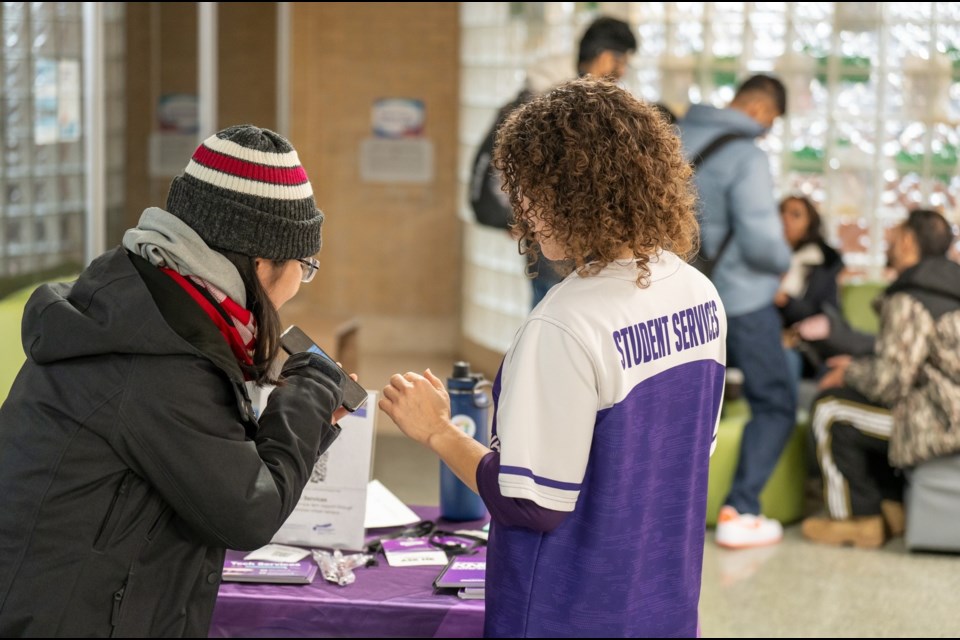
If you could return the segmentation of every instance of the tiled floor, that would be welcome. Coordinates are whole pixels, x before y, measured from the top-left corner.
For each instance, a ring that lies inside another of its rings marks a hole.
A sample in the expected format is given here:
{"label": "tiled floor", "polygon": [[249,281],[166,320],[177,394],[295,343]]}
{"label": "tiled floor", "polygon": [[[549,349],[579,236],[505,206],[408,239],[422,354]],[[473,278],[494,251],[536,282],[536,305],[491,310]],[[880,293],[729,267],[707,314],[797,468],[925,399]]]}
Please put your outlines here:
{"label": "tiled floor", "polygon": [[[823,547],[804,542],[796,525],[787,528],[785,542],[773,547],[732,552],[716,547],[709,532],[705,551],[701,600],[701,622],[704,637],[956,637],[960,631],[960,556],[906,553],[902,540],[894,540],[878,551]],[[438,463],[433,454],[403,437],[382,413],[379,420],[374,475],[409,504],[438,504]],[[361,374],[368,387],[385,384],[389,374],[401,369],[419,371],[428,366],[441,378],[448,376],[453,358],[438,356],[361,357]]]}

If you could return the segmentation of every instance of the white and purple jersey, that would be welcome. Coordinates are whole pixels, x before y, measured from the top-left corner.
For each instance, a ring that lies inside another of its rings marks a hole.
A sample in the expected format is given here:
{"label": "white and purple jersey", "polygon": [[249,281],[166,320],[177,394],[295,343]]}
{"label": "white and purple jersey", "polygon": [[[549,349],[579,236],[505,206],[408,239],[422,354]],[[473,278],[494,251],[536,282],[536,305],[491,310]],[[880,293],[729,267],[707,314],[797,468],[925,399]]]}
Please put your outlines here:
{"label": "white and purple jersey", "polygon": [[552,289],[524,323],[505,357],[495,384],[496,409],[492,445],[499,453],[499,490],[503,497],[528,500],[545,509],[570,513],[557,527],[545,533],[523,526],[492,525],[488,562],[486,628],[487,636],[671,637],[696,635],[706,511],[708,464],[715,438],[724,383],[726,320],[718,294],[706,277],[667,251],[650,263],[650,287],[638,288],[636,262],[615,262],[593,277],[573,274]]}

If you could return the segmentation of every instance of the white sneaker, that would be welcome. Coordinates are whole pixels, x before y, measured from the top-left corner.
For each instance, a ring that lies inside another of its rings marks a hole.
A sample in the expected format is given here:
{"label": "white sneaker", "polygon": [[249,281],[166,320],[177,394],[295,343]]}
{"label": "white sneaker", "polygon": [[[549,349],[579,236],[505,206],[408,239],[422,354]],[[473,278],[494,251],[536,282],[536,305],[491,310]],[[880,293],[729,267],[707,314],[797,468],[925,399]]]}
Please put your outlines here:
{"label": "white sneaker", "polygon": [[783,535],[782,525],[778,521],[767,518],[761,515],[740,514],[732,507],[728,505],[721,509],[716,527],[716,543],[720,546],[733,549],[741,549],[775,544],[781,542]]}

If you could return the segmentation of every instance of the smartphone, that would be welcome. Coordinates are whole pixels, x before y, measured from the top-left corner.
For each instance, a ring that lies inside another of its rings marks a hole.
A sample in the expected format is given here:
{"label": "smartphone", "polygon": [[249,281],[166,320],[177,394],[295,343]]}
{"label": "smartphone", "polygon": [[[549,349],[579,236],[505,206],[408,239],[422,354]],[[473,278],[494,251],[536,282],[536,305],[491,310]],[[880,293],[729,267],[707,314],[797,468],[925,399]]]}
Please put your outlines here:
{"label": "smartphone", "polygon": [[[281,336],[281,346],[289,354],[305,352],[315,353],[325,358],[336,365],[336,361],[325,352],[296,325],[291,325]],[[365,389],[345,372],[343,372],[345,381],[343,389],[342,406],[350,412],[354,412],[365,404],[368,395]]]}

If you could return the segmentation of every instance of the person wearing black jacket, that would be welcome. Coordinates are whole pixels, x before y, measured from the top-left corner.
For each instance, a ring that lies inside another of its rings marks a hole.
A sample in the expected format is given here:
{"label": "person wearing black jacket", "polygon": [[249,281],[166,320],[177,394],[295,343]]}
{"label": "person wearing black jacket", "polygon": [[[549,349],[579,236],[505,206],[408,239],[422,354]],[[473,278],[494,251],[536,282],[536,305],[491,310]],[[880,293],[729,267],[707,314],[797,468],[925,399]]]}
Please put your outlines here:
{"label": "person wearing black jacket", "polygon": [[244,381],[266,384],[279,346],[280,321],[277,311],[316,271],[323,215],[316,207],[310,184],[290,143],[275,133],[248,125],[228,128],[204,141],[170,189],[166,210],[148,208],[120,246],[93,261],[74,283],[42,285],[31,297],[24,314],[22,336],[27,358],[0,413],[0,636],[206,636],[219,585],[225,548],[254,549],[267,543],[293,509],[317,459],[339,433],[342,372],[319,356],[300,353],[286,360],[268,406],[255,417]]}
{"label": "person wearing black jacket", "polygon": [[786,239],[792,250],[791,264],[774,299],[785,329],[784,340],[788,360],[798,384],[801,377],[813,378],[824,365],[810,350],[801,352],[792,326],[809,317],[839,308],[838,276],[845,266],[838,252],[824,241],[820,215],[811,201],[806,196],[790,196],[780,202],[780,212]]}
{"label": "person wearing black jacket", "polygon": [[844,266],[841,256],[837,251],[826,243],[822,235],[820,215],[811,201],[805,196],[791,196],[781,201],[780,210],[786,238],[794,253],[790,268],[784,277],[775,300],[786,326],[792,325],[806,318],[823,312],[825,305],[839,308],[838,285],[837,279]]}

